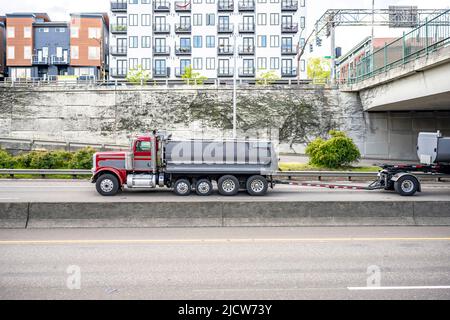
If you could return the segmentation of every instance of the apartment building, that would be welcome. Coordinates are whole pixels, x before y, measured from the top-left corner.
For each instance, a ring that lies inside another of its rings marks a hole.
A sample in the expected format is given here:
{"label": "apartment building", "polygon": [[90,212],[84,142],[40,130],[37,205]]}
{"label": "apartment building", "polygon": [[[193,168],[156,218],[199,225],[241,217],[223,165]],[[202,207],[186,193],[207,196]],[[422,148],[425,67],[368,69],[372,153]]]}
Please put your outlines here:
{"label": "apartment building", "polygon": [[6,74],[6,17],[0,16],[0,79],[4,78]]}
{"label": "apartment building", "polygon": [[299,74],[301,78],[306,78],[305,61],[297,62],[297,47],[303,43],[306,36],[306,0],[124,0],[111,0],[110,25],[110,79],[124,79],[130,70],[140,67],[148,71],[152,78],[175,79],[179,78],[184,74],[186,67],[191,66],[194,71],[209,78],[233,78],[234,74],[241,79],[253,79],[268,71],[272,71],[283,79],[296,78]]}
{"label": "apartment building", "polygon": [[109,52],[108,38],[109,34],[109,21],[106,13],[82,13],[72,14],[69,22],[52,22],[46,13],[15,13],[6,15],[6,64],[8,71],[8,76],[13,79],[28,79],[32,78],[49,79],[54,79],[59,76],[69,76],[86,77],[99,79],[107,76],[107,64]]}

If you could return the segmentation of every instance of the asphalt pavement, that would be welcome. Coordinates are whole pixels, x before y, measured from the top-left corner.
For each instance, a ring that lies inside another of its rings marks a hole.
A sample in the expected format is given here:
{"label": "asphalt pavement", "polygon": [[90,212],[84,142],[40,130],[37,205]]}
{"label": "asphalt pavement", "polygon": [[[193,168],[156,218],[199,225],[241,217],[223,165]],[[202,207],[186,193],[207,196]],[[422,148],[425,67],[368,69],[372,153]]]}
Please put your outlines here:
{"label": "asphalt pavement", "polygon": [[414,227],[352,228],[335,227],[331,228],[243,228],[105,229],[0,230],[0,299],[374,299],[450,299],[450,227]]}

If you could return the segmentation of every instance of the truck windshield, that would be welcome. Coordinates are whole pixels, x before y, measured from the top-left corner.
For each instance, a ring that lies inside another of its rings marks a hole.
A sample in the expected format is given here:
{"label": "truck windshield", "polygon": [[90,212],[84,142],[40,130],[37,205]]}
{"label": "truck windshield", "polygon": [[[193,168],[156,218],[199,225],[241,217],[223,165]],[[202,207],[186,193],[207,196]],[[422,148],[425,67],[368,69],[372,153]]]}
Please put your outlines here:
{"label": "truck windshield", "polygon": [[147,141],[138,141],[136,145],[136,151],[139,152],[147,152],[151,151],[151,142]]}

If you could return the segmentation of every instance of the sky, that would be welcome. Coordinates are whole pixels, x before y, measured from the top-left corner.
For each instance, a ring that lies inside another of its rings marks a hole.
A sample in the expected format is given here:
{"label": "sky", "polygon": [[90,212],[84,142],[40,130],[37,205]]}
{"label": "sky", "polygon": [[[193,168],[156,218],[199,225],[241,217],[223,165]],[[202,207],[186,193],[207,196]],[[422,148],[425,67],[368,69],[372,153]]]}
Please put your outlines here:
{"label": "sky", "polygon": [[[108,12],[110,0],[0,0],[0,16],[6,13],[19,12],[45,12],[49,14],[51,19],[55,21],[60,21],[68,20],[70,12]],[[311,29],[316,20],[329,8],[371,8],[372,4],[372,0],[306,0],[308,5],[307,22]],[[350,27],[346,28],[341,27],[336,30],[336,45],[341,47],[345,53],[358,43],[371,34],[371,28]],[[414,5],[424,9],[450,8],[450,0],[375,0],[375,8],[386,8],[390,5]],[[399,36],[401,31],[384,28],[376,28],[375,33],[375,37]],[[329,41],[323,38],[323,47],[315,49],[314,55],[329,55]]]}

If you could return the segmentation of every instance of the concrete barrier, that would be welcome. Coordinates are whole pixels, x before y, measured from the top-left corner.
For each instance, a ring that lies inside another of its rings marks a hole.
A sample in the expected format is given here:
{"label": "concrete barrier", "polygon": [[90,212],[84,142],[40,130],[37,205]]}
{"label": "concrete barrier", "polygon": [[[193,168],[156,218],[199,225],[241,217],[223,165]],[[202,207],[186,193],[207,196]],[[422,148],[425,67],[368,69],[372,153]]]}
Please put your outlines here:
{"label": "concrete barrier", "polygon": [[0,228],[61,228],[104,227],[244,227],[295,226],[444,226],[450,225],[450,201],[386,201],[370,202],[356,201],[328,202],[324,201],[308,202],[297,202],[263,201],[259,202],[231,201],[206,201],[204,202],[115,203],[0,203]]}

